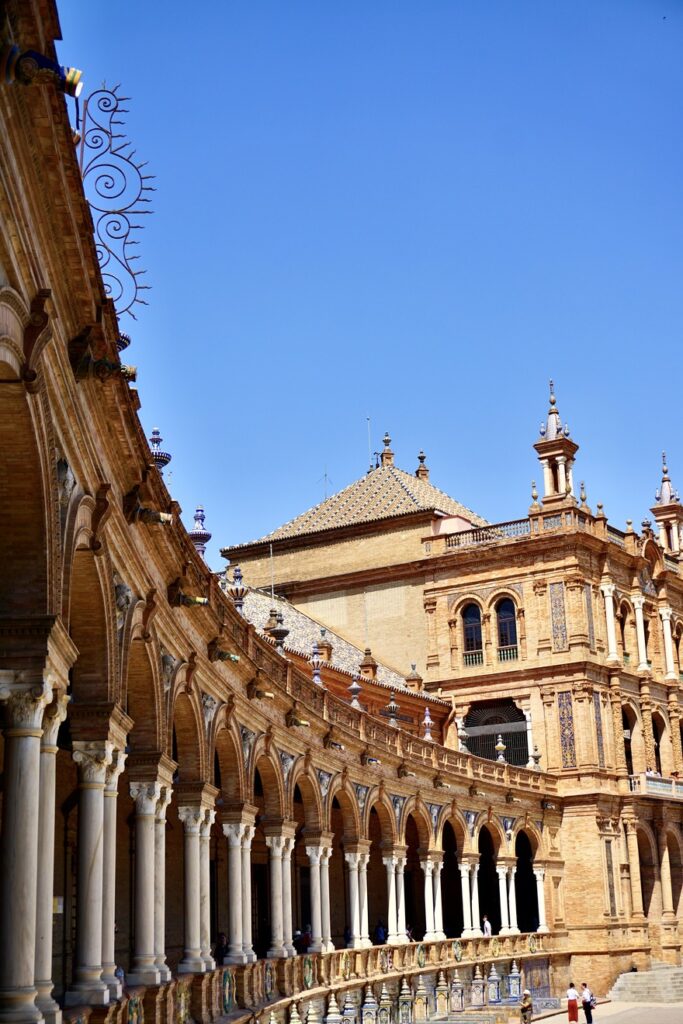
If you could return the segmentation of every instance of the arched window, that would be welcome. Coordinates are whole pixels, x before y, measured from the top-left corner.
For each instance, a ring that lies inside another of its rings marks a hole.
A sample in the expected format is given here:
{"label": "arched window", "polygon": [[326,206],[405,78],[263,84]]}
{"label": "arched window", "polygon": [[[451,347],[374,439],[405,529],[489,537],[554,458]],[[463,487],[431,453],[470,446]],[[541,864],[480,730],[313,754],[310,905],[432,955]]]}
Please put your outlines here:
{"label": "arched window", "polygon": [[482,641],[481,614],[479,607],[474,603],[466,605],[462,613],[464,640],[464,665],[473,665],[482,664],[483,660]]}
{"label": "arched window", "polygon": [[496,609],[497,615],[498,637],[498,657],[500,661],[516,660],[518,655],[516,619],[516,608],[514,602],[509,598],[505,598],[498,602]]}

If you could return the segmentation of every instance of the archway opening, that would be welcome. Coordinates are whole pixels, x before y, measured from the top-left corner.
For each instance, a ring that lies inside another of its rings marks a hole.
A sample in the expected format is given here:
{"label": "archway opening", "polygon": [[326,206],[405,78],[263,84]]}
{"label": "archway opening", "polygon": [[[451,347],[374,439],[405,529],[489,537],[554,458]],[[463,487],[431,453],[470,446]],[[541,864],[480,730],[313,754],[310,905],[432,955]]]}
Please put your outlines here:
{"label": "archway opening", "polygon": [[469,752],[476,756],[496,761],[498,754],[495,747],[499,734],[506,745],[505,758],[507,762],[513,765],[525,767],[529,759],[527,721],[523,711],[517,707],[511,698],[498,699],[474,702],[465,719],[465,728],[468,736],[467,745]]}
{"label": "archway opening", "polygon": [[409,815],[406,822],[405,838],[406,842],[406,861],[404,877],[406,912],[406,930],[412,935],[413,939],[420,939],[424,937],[426,927],[424,894],[425,890],[423,869],[420,860],[420,849],[421,845],[418,827],[413,815]]}
{"label": "archway opening", "polygon": [[522,831],[516,836],[515,849],[516,858],[515,889],[518,926],[522,932],[535,932],[539,924],[538,899],[536,880],[533,871],[533,860],[534,856],[531,843],[526,832]]}
{"label": "archway opening", "polygon": [[392,847],[392,837],[388,820],[388,811],[380,804],[375,804],[370,810],[368,825],[368,837],[370,841],[370,854],[367,869],[367,890],[369,939],[373,939],[378,921],[382,921],[386,929],[388,921],[388,891],[386,867],[383,862],[384,851]]}
{"label": "archway opening", "polygon": [[651,842],[648,836],[639,829],[637,833],[639,861],[640,865],[641,887],[643,910],[646,917],[655,912],[654,899],[657,876],[657,870]]}
{"label": "archway opening", "polygon": [[[492,835],[488,827],[484,825],[480,830],[478,842],[479,858],[478,889],[480,918],[487,916],[494,933],[500,932],[501,918],[498,876],[496,869],[496,849]],[[473,922],[473,927],[483,927],[480,922]]]}
{"label": "archway opening", "polygon": [[633,720],[636,716],[628,713],[626,708],[622,708],[622,723],[624,750],[627,771],[629,775],[634,775],[634,767],[632,745],[632,734]]}
{"label": "archway opening", "polygon": [[457,843],[455,830],[449,821],[444,826],[442,840],[443,855],[442,882],[442,905],[444,930],[447,937],[457,937],[461,935],[464,925],[462,898],[462,888],[460,878]]}

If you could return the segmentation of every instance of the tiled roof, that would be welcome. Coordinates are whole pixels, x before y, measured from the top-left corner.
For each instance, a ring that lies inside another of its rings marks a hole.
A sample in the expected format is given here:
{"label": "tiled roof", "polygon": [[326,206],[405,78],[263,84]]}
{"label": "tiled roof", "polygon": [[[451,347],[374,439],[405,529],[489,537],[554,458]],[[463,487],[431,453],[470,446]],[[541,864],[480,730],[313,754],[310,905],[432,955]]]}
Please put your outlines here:
{"label": "tiled roof", "polygon": [[[285,599],[271,595],[265,591],[249,589],[244,597],[243,616],[262,632],[273,608],[283,613],[284,625],[290,632],[285,640],[285,648],[304,657],[310,657],[314,643],[321,641],[321,624],[296,608]],[[364,652],[325,626],[325,635],[332,646],[332,657],[329,663],[332,667],[352,675],[358,673]],[[413,696],[431,703],[444,703],[440,699],[422,691],[415,691],[406,686],[404,677],[378,662],[376,679],[367,685],[378,685],[399,692],[408,692]]]}
{"label": "tiled roof", "polygon": [[450,515],[460,515],[474,526],[487,525],[487,521],[427,481],[410,474],[393,465],[383,465],[371,471],[339,492],[261,538],[233,546],[225,551],[238,548],[316,533],[327,530],[387,519],[418,512],[435,511]]}

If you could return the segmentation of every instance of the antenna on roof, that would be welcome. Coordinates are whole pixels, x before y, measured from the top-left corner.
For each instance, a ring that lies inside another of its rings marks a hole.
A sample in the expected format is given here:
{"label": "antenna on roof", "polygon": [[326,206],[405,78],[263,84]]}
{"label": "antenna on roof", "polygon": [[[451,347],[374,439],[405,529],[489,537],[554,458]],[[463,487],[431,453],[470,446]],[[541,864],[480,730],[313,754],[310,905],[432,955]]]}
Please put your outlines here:
{"label": "antenna on roof", "polygon": [[327,471],[327,467],[325,466],[324,474],[322,478],[319,478],[318,482],[324,481],[324,498],[326,499],[328,495],[328,483],[334,486],[334,483],[329,476]]}
{"label": "antenna on roof", "polygon": [[271,583],[271,600],[274,600],[274,572],[273,549],[272,541],[269,546],[270,554]]}
{"label": "antenna on roof", "polygon": [[369,469],[373,469],[372,462],[372,455],[371,432],[371,420],[369,414],[366,418],[367,424],[368,446],[368,463]]}

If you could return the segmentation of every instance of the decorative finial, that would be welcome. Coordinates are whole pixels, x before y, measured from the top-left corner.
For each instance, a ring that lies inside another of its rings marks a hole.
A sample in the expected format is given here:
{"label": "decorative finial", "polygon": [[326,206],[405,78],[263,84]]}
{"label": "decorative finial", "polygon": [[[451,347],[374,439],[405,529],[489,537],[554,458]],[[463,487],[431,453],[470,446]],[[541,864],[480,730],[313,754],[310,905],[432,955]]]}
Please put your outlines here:
{"label": "decorative finial", "polygon": [[498,753],[497,760],[500,762],[505,763],[505,758],[504,756],[506,748],[506,744],[503,742],[501,734],[498,734],[497,741],[494,748]]}
{"label": "decorative finial", "polygon": [[536,486],[536,482],[532,479],[531,488],[531,495],[533,503],[537,503],[538,495],[538,491]]}
{"label": "decorative finial", "polygon": [[549,382],[550,396],[550,405],[553,406],[556,404],[556,398],[554,392],[554,383],[551,378]]}
{"label": "decorative finial", "polygon": [[422,723],[425,731],[424,732],[423,739],[428,742],[433,741],[431,731],[433,723],[428,706],[426,706]]}
{"label": "decorative finial", "polygon": [[662,468],[662,472],[664,476],[668,475],[667,461],[666,457],[666,453],[664,450],[662,453],[662,461],[663,463]]}
{"label": "decorative finial", "polygon": [[428,480],[429,478],[429,470],[425,463],[426,461],[426,455],[422,449],[418,454],[418,467],[414,475],[419,479]]}
{"label": "decorative finial", "polygon": [[312,680],[315,685],[322,686],[320,669],[322,660],[320,654],[320,650],[317,642],[314,642],[312,648],[312,652],[310,660],[312,671]]}
{"label": "decorative finial", "polygon": [[352,682],[348,688],[348,690],[351,696],[351,706],[358,710],[362,710],[359,700],[359,696],[362,689],[360,682],[360,675],[354,675]]}
{"label": "decorative finial", "polygon": [[152,458],[160,473],[163,477],[163,470],[172,458],[171,454],[161,450],[161,445],[163,441],[159,429],[154,427],[148,440],[150,445]]}
{"label": "decorative finial", "polygon": [[426,459],[426,455],[422,449],[418,454],[418,460],[420,464],[424,464]]}
{"label": "decorative finial", "polygon": [[270,629],[270,634],[275,641],[276,648],[282,655],[284,652],[284,645],[285,639],[288,635],[289,631],[284,625],[284,617],[282,612],[278,611],[276,615],[276,626]]}
{"label": "decorative finial", "polygon": [[120,352],[127,348],[131,343],[131,339],[129,334],[125,332],[120,332],[116,341],[116,345],[119,352]]}
{"label": "decorative finial", "polygon": [[585,482],[581,480],[580,487],[580,500],[582,505],[585,505],[587,500],[587,496],[585,488]]}
{"label": "decorative finial", "polygon": [[243,575],[240,567],[236,565],[233,571],[233,579],[232,584],[228,587],[228,592],[234,603],[236,610],[241,613],[243,608],[244,600],[247,590],[246,586],[243,585]]}
{"label": "decorative finial", "polygon": [[204,528],[205,516],[203,506],[197,505],[194,515],[194,528],[188,533],[198,553],[204,558],[206,547],[212,536],[211,532]]}
{"label": "decorative finial", "polygon": [[545,437],[547,428],[545,423],[541,422],[540,426],[539,431],[541,437]]}
{"label": "decorative finial", "polygon": [[391,444],[391,438],[388,432],[387,430],[383,438],[383,443],[385,447],[385,448],[389,448]]}
{"label": "decorative finial", "polygon": [[398,728],[397,714],[400,706],[396,701],[394,692],[392,691],[390,695],[390,700],[386,707],[386,709],[389,715],[389,723],[391,727]]}

